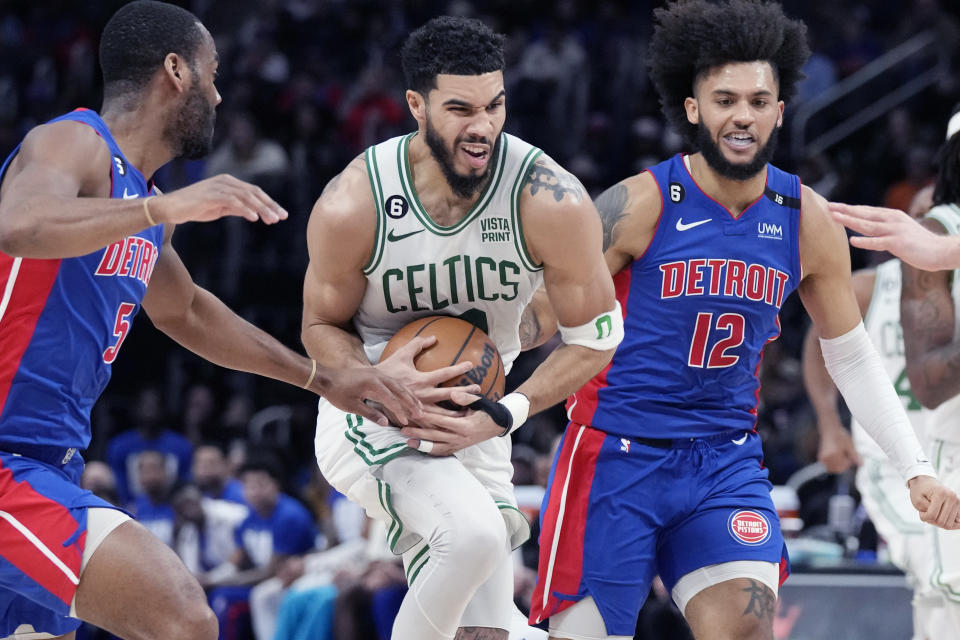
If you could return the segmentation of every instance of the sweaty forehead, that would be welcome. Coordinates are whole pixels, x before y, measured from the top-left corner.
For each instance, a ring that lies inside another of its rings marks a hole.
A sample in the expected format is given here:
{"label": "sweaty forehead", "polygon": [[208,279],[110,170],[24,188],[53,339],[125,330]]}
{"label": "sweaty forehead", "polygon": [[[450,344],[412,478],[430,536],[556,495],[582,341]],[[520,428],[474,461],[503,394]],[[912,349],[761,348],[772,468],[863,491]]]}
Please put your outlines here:
{"label": "sweaty forehead", "polygon": [[442,102],[453,100],[464,102],[477,106],[485,106],[495,99],[504,91],[503,74],[500,70],[477,75],[437,74],[436,88],[430,91],[430,100]]}
{"label": "sweaty forehead", "polygon": [[730,63],[710,68],[702,72],[696,80],[695,90],[699,93],[724,92],[739,94],[751,94],[761,92],[766,92],[778,95],[777,81],[772,65],[765,61]]}

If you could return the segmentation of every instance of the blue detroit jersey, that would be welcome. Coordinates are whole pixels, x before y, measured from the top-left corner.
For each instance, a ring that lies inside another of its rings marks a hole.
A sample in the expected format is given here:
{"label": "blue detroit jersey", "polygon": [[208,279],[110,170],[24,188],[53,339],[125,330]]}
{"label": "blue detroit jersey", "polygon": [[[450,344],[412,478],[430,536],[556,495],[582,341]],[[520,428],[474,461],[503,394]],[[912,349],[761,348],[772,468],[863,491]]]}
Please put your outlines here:
{"label": "blue detroit jersey", "polygon": [[[19,258],[0,253],[0,449],[16,452],[29,448],[31,456],[39,450],[86,449],[90,440],[89,412],[110,379],[111,366],[138,310],[162,245],[164,227],[160,224],[84,256],[60,259]],[[92,127],[108,145],[112,160],[103,170],[111,176],[111,197],[130,199],[150,195],[153,186],[126,159],[99,114],[82,108],[50,121],[72,120]],[[19,149],[18,145],[0,170],[0,180]]]}
{"label": "blue detroit jersey", "polygon": [[759,386],[757,374],[765,344],[780,335],[778,310],[800,280],[799,237],[801,185],[799,179],[768,164],[766,192],[736,217],[700,190],[680,154],[649,169],[661,192],[662,212],[648,250],[613,278],[625,318],[625,336],[608,367],[568,400],[568,412],[573,422],[590,425],[612,434],[657,438],[701,437],[732,429],[754,429]]}

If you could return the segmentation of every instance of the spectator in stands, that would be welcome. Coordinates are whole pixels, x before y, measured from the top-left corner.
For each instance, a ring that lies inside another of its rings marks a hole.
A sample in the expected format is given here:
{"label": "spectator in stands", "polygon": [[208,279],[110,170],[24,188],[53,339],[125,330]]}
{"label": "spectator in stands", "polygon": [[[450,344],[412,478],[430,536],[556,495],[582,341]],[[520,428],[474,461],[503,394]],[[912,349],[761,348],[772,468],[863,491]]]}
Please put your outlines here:
{"label": "spectator in stands", "polygon": [[236,503],[245,504],[243,484],[240,480],[232,476],[225,453],[219,445],[212,443],[205,443],[197,447],[193,455],[192,475],[193,481],[202,493],[204,498],[224,500]]}
{"label": "spectator in stands", "polygon": [[172,546],[175,515],[170,498],[170,492],[174,478],[168,470],[165,453],[159,451],[147,449],[136,454],[136,468],[142,493],[135,496],[130,510],[137,520],[168,546]]}
{"label": "spectator in stands", "polygon": [[149,387],[141,390],[138,395],[134,412],[135,428],[116,435],[109,443],[107,449],[107,461],[116,476],[118,495],[122,504],[126,504],[143,493],[137,466],[137,457],[140,452],[147,450],[159,452],[163,455],[167,471],[175,480],[184,481],[189,479],[192,451],[192,445],[185,437],[164,427],[164,420],[160,392],[155,388]]}

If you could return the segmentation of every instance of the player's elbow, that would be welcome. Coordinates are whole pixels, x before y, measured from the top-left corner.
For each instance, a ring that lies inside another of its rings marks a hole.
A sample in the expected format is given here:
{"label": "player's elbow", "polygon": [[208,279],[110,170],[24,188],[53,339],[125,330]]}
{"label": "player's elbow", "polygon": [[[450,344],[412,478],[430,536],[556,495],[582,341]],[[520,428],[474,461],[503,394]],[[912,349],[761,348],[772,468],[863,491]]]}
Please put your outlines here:
{"label": "player's elbow", "polygon": [[17,216],[4,212],[0,207],[0,251],[11,256],[23,256],[29,253],[30,241],[33,234],[29,228],[16,222]]}
{"label": "player's elbow", "polygon": [[956,395],[956,389],[947,389],[942,380],[938,383],[934,376],[928,375],[923,366],[907,367],[907,376],[910,382],[910,393],[916,401],[926,409],[935,409],[947,400]]}

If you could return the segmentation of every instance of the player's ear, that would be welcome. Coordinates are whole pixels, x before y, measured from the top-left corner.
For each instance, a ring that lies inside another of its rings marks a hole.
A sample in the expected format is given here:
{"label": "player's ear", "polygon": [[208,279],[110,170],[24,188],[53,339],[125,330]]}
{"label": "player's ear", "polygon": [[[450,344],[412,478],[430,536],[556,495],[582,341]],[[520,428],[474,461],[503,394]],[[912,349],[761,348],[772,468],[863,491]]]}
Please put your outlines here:
{"label": "player's ear", "polygon": [[175,53],[168,53],[164,59],[164,75],[176,86],[178,91],[184,90],[184,84],[186,80],[186,60]]}
{"label": "player's ear", "polygon": [[426,98],[419,92],[412,90],[407,90],[405,95],[410,112],[417,121],[423,123],[426,119]]}
{"label": "player's ear", "polygon": [[691,124],[695,125],[699,124],[699,120],[698,101],[693,97],[687,97],[684,101],[684,106],[688,122]]}

